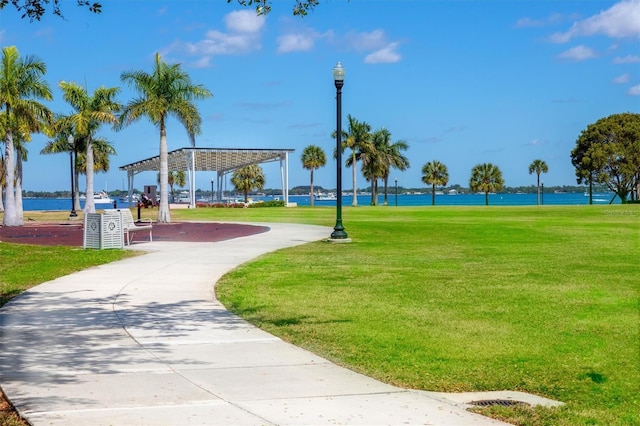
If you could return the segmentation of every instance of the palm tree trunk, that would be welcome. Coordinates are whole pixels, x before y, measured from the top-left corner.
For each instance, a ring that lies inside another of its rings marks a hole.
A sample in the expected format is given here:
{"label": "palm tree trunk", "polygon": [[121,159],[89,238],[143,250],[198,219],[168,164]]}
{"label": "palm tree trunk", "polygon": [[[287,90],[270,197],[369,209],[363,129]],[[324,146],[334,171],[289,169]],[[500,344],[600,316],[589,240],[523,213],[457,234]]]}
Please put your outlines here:
{"label": "palm tree trunk", "polygon": [[[6,204],[3,219],[3,226],[19,226],[19,222],[17,220],[17,216],[15,200],[15,154],[12,131],[8,125],[7,128],[5,146],[5,162]],[[6,111],[8,116],[10,112],[9,106]]]}
{"label": "palm tree trunk", "polygon": [[537,205],[540,205],[540,200],[541,202],[540,195],[540,173],[537,173]]}
{"label": "palm tree trunk", "polygon": [[384,185],[384,197],[383,204],[384,206],[388,206],[388,175],[389,174],[385,175],[383,179]]}
{"label": "palm tree trunk", "polygon": [[93,147],[91,135],[87,136],[86,161],[86,195],[84,211],[86,215],[86,213],[95,213],[94,186],[94,162]]}
{"label": "palm tree trunk", "polygon": [[489,192],[488,190],[485,190],[485,205],[489,206],[489,200],[488,196]]}
{"label": "palm tree trunk", "polygon": [[160,200],[157,223],[169,223],[171,222],[170,218],[168,192],[168,154],[167,145],[166,130],[164,122],[164,118],[161,118],[160,129],[160,145],[159,149],[160,155],[160,168],[159,172],[160,176]]}
{"label": "palm tree trunk", "polygon": [[353,193],[352,206],[355,206],[354,207],[358,205],[357,194],[357,188],[356,179],[357,175],[356,166],[356,155],[355,150],[352,150],[352,171],[353,189]]}
{"label": "palm tree trunk", "polygon": [[435,181],[432,185],[432,205],[435,205],[435,187],[436,189]]}
{"label": "palm tree trunk", "polygon": [[314,176],[313,169],[311,169],[310,176],[310,206],[313,207],[314,207],[314,197],[315,199],[314,192]]}
{"label": "palm tree trunk", "polygon": [[17,224],[21,226],[24,224],[24,216],[22,198],[22,152],[17,152],[16,159],[16,169],[15,192],[15,200],[16,212]]}

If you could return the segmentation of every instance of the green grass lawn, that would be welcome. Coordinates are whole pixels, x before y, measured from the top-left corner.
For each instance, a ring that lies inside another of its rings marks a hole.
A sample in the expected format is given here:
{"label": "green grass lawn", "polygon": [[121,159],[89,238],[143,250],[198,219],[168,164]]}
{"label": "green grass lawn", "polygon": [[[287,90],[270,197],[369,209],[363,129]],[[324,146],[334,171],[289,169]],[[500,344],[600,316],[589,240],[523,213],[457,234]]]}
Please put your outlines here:
{"label": "green grass lawn", "polygon": [[121,250],[85,250],[74,247],[53,246],[53,247],[4,243],[0,242],[0,306],[18,294],[33,286],[89,267],[114,261],[136,254],[134,252]]}
{"label": "green grass lawn", "polygon": [[[455,207],[425,208],[345,208],[344,224],[354,243],[342,246],[319,242],[270,254],[225,276],[218,286],[218,296],[229,308],[264,329],[351,368],[393,384],[424,390],[445,391],[520,390],[563,401],[567,407],[554,410],[496,409],[492,414],[520,424],[586,424],[619,425],[640,424],[640,269],[639,265],[640,213],[638,206],[514,207]],[[276,213],[264,211],[255,215],[300,215],[305,221],[333,226],[333,211],[325,209],[297,209]],[[253,211],[246,209],[235,215],[250,219]],[[187,213],[195,216],[208,213],[204,210]],[[235,214],[227,211],[216,216]]]}
{"label": "green grass lawn", "polygon": [[[269,254],[226,275],[218,285],[217,294],[229,308],[268,331],[351,368],[393,384],[433,391],[517,390],[538,394],[567,403],[562,409],[495,408],[483,411],[519,425],[640,425],[640,208],[636,205],[616,206],[534,207],[345,207],[344,225],[353,243],[336,245],[318,242]],[[20,274],[18,282],[44,281],[67,272],[59,266],[78,256],[121,253],[117,251],[93,251],[0,244],[0,278],[4,294],[9,270],[20,269],[42,271],[52,268],[52,273]],[[189,220],[262,221],[310,223],[331,226],[336,222],[334,208],[300,208],[214,209],[172,210],[172,221]],[[15,268],[13,261],[32,258]]]}

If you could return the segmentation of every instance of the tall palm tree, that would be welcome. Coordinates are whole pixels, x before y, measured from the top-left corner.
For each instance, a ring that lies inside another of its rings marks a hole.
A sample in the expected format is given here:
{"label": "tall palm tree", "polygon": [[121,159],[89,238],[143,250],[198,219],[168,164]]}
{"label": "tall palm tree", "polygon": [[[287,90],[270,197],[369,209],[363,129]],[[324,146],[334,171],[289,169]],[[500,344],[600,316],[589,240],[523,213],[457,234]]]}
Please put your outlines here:
{"label": "tall palm tree", "polygon": [[373,138],[377,141],[376,145],[382,168],[382,177],[384,185],[384,196],[383,205],[388,205],[388,180],[392,169],[396,169],[403,171],[410,167],[410,162],[401,152],[408,150],[408,145],[405,141],[401,140],[391,143],[391,134],[387,129],[383,128],[374,133]]}
{"label": "tall palm tree", "polygon": [[[353,193],[352,206],[358,206],[357,195],[357,168],[356,164],[358,160],[358,151],[363,150],[371,143],[371,127],[368,123],[359,121],[352,116],[348,114],[348,126],[347,131],[342,131],[342,148],[343,152],[347,148],[351,149],[351,156],[346,159],[346,167],[352,166]],[[333,136],[335,139],[335,131]]]}
{"label": "tall palm tree", "polygon": [[240,168],[234,171],[231,178],[231,182],[237,191],[243,192],[244,196],[244,202],[248,203],[248,193],[253,190],[259,190],[263,189],[266,181],[262,168],[258,165],[254,164]]}
{"label": "tall palm tree", "polygon": [[[310,145],[303,149],[301,158],[302,164],[304,169],[310,170],[310,203],[312,208],[314,205],[314,200],[315,196],[314,191],[314,170],[326,165],[326,156],[324,151],[318,146],[314,145]],[[341,194],[337,195],[341,197]]]}
{"label": "tall palm tree", "polygon": [[529,166],[529,174],[536,173],[537,177],[537,203],[539,206],[541,202],[540,183],[540,173],[548,173],[548,167],[545,161],[539,159],[535,159]]}
{"label": "tall palm tree", "polygon": [[4,130],[2,136],[5,142],[5,170],[6,200],[3,221],[4,226],[19,226],[23,224],[22,215],[18,215],[15,194],[16,155],[14,141],[14,128],[11,117],[15,117],[16,122],[24,122],[30,132],[41,131],[41,121],[52,121],[52,112],[37,100],[52,100],[51,90],[43,77],[46,72],[46,64],[33,56],[21,57],[15,45],[2,48],[2,56],[0,64],[0,107],[5,121]]}
{"label": "tall palm tree", "polygon": [[5,162],[4,153],[0,151],[0,212],[4,212],[4,205],[3,198],[2,194],[4,193],[5,181]]}
{"label": "tall palm tree", "polygon": [[94,177],[95,167],[93,143],[94,139],[94,132],[103,124],[117,125],[119,121],[116,114],[122,106],[114,99],[120,89],[116,87],[109,88],[101,87],[97,89],[90,95],[85,88],[73,82],[60,81],[59,86],[63,93],[64,100],[71,105],[75,112],[63,118],[61,125],[65,128],[74,128],[74,136],[80,139],[85,139],[86,146],[84,151],[86,156],[86,199],[84,209],[85,213],[95,213],[94,190]]}
{"label": "tall palm tree", "polygon": [[174,116],[185,128],[191,141],[192,146],[195,146],[195,136],[201,132],[201,117],[193,101],[212,96],[211,92],[203,86],[193,84],[189,75],[181,69],[180,64],[169,65],[162,60],[160,55],[156,52],[154,68],[151,74],[144,71],[129,71],[121,74],[121,80],[137,91],[140,96],[130,101],[125,107],[121,116],[122,125],[128,125],[145,116],[155,125],[159,128],[160,134],[159,152],[160,162],[160,204],[158,214],[158,223],[170,223],[170,218],[168,198],[168,161],[166,123],[168,116]]}
{"label": "tall palm tree", "polygon": [[422,180],[425,184],[432,185],[432,205],[435,205],[435,194],[437,185],[442,186],[446,186],[449,179],[448,170],[446,165],[437,160],[433,160],[432,162],[425,163],[422,169]]}
{"label": "tall palm tree", "polygon": [[[73,127],[63,127],[70,124],[67,117],[62,115],[58,115],[55,120],[48,133],[51,137],[39,153],[45,155],[62,153],[66,153],[72,156],[73,160],[74,186],[71,190],[74,192],[73,197],[75,203],[73,209],[77,211],[81,209],[80,205],[79,190],[79,174],[86,174],[86,147],[87,137],[72,139],[72,143],[70,146],[68,137],[73,134]],[[105,139],[97,137],[92,137],[92,141],[94,164],[94,172],[107,172],[110,167],[109,157],[117,153],[111,142]]]}
{"label": "tall palm tree", "polygon": [[485,205],[489,205],[488,198],[489,192],[494,192],[499,191],[503,188],[504,182],[500,169],[496,166],[490,163],[477,164],[472,170],[470,181],[470,187],[472,191],[479,192],[484,192],[485,196]]}
{"label": "tall palm tree", "polygon": [[[15,153],[15,160],[14,191],[16,216],[18,217],[20,224],[22,224],[23,213],[22,194],[23,166],[23,162],[27,161],[28,157],[28,151],[25,145],[31,141],[31,132],[28,123],[18,117],[14,114],[10,114],[9,120],[3,116],[7,113],[3,111],[0,115],[0,134],[5,134],[7,123],[11,128]],[[39,121],[36,125],[39,130],[44,130],[48,127],[48,123]],[[3,182],[5,181],[3,175]]]}

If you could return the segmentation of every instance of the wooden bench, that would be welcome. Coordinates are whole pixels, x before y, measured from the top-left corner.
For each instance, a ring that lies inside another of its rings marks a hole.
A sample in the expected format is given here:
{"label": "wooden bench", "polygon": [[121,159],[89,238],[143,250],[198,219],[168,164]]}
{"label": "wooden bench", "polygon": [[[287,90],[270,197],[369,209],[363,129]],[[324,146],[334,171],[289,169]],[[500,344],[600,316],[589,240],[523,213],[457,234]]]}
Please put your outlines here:
{"label": "wooden bench", "polygon": [[127,245],[130,245],[134,235],[138,231],[149,231],[149,241],[152,242],[152,219],[143,219],[139,222],[135,222],[132,215],[131,210],[127,209],[105,209],[105,212],[121,212],[123,231],[126,237]]}

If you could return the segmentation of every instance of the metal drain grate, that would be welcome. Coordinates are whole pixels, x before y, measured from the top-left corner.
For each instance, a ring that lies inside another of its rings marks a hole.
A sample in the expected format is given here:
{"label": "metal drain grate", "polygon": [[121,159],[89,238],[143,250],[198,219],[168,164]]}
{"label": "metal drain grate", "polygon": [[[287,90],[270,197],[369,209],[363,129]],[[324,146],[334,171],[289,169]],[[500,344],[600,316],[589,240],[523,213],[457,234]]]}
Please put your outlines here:
{"label": "metal drain grate", "polygon": [[503,406],[507,407],[510,406],[520,405],[531,406],[528,403],[520,401],[511,400],[497,399],[491,400],[483,400],[473,401],[469,402],[469,404],[478,406],[482,407],[497,406]]}

